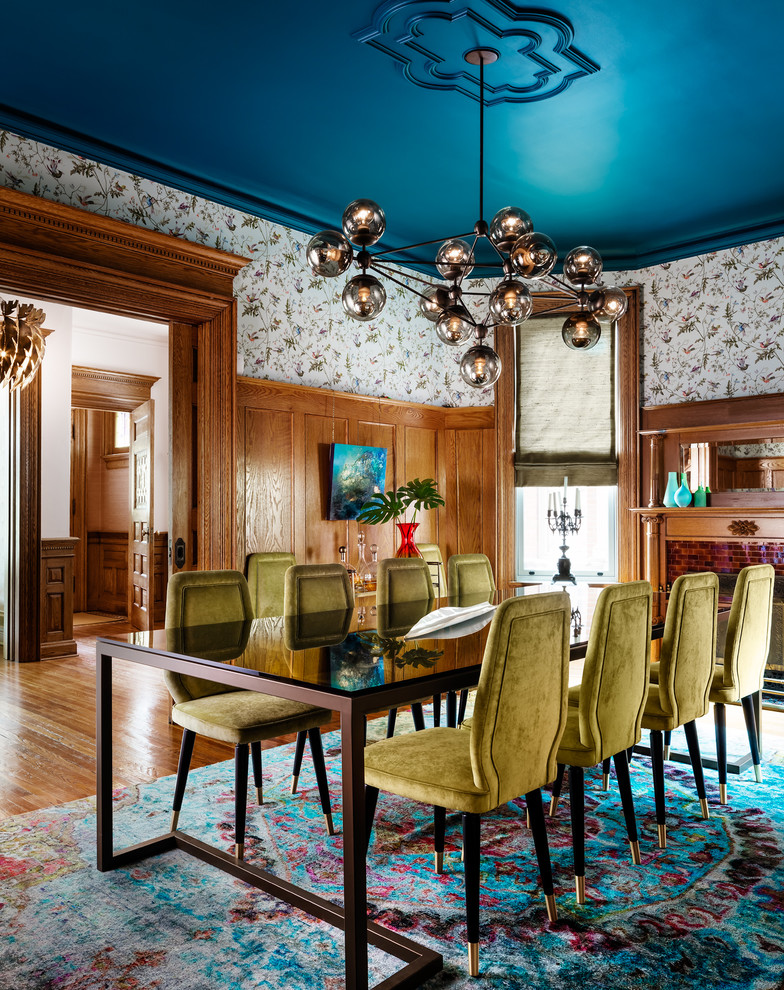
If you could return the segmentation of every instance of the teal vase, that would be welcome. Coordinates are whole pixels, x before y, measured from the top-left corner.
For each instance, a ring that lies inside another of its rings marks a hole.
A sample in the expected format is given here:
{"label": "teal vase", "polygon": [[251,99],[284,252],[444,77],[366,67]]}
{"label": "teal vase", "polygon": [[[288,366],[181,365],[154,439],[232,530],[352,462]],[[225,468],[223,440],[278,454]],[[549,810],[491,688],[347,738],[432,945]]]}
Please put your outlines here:
{"label": "teal vase", "polygon": [[686,507],[692,502],[692,494],[687,483],[686,474],[682,472],[681,479],[681,485],[676,491],[674,497],[675,505],[679,507]]}
{"label": "teal vase", "polygon": [[663,498],[663,505],[666,507],[676,507],[675,494],[678,489],[677,472],[669,472],[667,486]]}
{"label": "teal vase", "polygon": [[701,484],[694,494],[693,503],[695,507],[706,507],[707,503],[706,490]]}

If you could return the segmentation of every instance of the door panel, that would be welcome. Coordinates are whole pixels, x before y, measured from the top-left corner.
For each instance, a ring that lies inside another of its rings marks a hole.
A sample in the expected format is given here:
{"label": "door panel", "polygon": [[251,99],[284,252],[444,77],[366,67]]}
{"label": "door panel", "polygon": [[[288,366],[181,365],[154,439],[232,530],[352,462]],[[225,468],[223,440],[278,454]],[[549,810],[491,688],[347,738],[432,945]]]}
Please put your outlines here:
{"label": "door panel", "polygon": [[144,631],[153,627],[154,610],[152,596],[154,585],[153,525],[153,440],[154,400],[147,400],[131,412],[130,449],[130,471],[129,582],[129,616],[133,627]]}

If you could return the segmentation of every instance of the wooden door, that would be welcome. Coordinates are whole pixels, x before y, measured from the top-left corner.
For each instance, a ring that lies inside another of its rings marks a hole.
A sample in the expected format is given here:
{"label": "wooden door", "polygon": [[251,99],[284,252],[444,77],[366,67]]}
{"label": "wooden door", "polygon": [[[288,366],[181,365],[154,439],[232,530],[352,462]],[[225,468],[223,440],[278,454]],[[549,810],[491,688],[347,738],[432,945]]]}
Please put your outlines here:
{"label": "wooden door", "polygon": [[131,411],[129,465],[130,495],[129,556],[129,617],[133,627],[144,631],[153,627],[154,612],[153,595],[154,590],[153,515],[153,442],[154,400],[148,400]]}

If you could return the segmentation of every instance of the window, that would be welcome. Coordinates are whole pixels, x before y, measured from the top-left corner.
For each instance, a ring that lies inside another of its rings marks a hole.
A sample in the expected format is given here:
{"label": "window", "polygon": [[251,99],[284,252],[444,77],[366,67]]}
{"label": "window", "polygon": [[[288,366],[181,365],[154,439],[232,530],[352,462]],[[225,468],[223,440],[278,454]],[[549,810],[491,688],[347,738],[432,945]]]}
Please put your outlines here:
{"label": "window", "polygon": [[[617,508],[617,486],[612,486],[580,487],[582,523],[579,533],[566,535],[567,555],[571,561],[571,572],[579,580],[613,583],[617,580],[617,543],[616,530]],[[550,580],[556,572],[561,543],[560,533],[550,531],[547,520],[548,502],[553,489],[541,487],[517,488],[517,581]],[[567,500],[567,512],[574,514],[574,488],[569,488]],[[562,489],[558,489],[558,507],[561,508]]]}
{"label": "window", "polygon": [[123,468],[128,466],[129,460],[130,438],[130,412],[104,412],[103,417],[103,459],[108,469]]}

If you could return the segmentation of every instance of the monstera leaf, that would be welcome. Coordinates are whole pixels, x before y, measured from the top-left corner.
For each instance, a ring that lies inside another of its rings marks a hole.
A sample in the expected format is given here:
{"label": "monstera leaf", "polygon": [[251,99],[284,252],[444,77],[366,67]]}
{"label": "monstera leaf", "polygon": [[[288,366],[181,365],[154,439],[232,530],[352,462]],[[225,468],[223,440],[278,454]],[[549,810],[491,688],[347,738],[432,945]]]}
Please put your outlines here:
{"label": "monstera leaf", "polygon": [[444,499],[438,492],[436,480],[430,478],[422,479],[416,478],[397,489],[382,493],[377,493],[364,503],[357,517],[359,521],[374,524],[383,523],[403,516],[409,507],[414,507],[412,522],[416,520],[417,511],[445,505]]}

